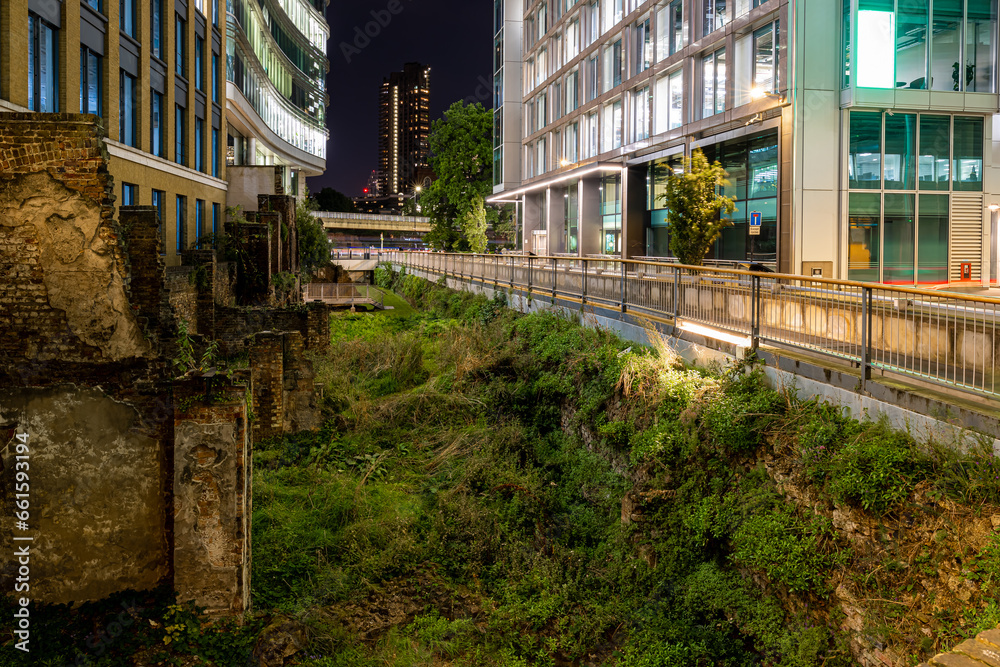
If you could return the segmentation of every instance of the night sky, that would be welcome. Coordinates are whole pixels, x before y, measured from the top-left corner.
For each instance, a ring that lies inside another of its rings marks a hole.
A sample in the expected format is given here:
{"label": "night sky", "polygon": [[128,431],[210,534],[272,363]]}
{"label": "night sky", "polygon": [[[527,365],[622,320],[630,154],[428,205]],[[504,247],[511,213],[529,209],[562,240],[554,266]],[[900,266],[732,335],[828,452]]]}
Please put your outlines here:
{"label": "night sky", "polygon": [[[381,82],[391,72],[401,70],[404,62],[418,62],[431,67],[431,121],[438,119],[454,101],[472,97],[491,107],[493,4],[490,0],[333,0],[326,11],[331,34],[327,47],[330,69],[326,84],[331,101],[326,113],[329,139],[327,146],[327,170],[323,176],[307,179],[310,192],[317,192],[323,187],[330,186],[349,196],[360,196],[371,171],[377,167],[378,95]],[[381,18],[391,17],[384,28],[375,22],[372,11],[381,14]],[[369,32],[377,36],[357,38],[356,27],[364,31],[368,23]],[[359,45],[370,39],[369,45],[355,51],[355,38]],[[390,5],[402,11],[392,16],[387,9]],[[351,46],[346,57],[341,43]]]}

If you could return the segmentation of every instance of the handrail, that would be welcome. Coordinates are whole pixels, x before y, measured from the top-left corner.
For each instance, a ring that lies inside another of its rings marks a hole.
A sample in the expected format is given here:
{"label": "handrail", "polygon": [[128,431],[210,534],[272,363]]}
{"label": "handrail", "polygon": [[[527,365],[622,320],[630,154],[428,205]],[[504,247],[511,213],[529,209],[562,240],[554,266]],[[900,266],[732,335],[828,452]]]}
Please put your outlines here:
{"label": "handrail", "polygon": [[[756,272],[747,270],[689,265],[671,262],[655,262],[642,260],[614,258],[583,257],[560,255],[523,255],[510,253],[501,257],[530,257],[534,260],[563,260],[573,259],[583,262],[624,262],[631,265],[653,266],[674,269],[683,269],[695,273],[702,272],[721,273],[729,275],[758,276],[772,279],[825,284],[859,288],[866,288],[915,294],[938,298],[945,297],[965,301],[974,301],[1000,305],[1000,297],[976,296],[930,289],[865,282],[792,274],[785,274],[769,272]],[[490,257],[495,256],[470,253],[437,252],[429,253],[421,251],[399,250],[394,252],[441,255],[463,257]]]}
{"label": "handrail", "polygon": [[995,398],[1000,395],[1000,302],[998,298],[848,280],[618,258],[613,259],[557,255],[473,254],[371,249],[370,257],[398,262],[429,273],[500,288],[526,291],[582,308],[589,304],[641,316],[706,325],[711,331],[738,335],[755,349],[760,341],[821,353],[854,363],[860,370],[862,391],[866,390],[874,368]]}

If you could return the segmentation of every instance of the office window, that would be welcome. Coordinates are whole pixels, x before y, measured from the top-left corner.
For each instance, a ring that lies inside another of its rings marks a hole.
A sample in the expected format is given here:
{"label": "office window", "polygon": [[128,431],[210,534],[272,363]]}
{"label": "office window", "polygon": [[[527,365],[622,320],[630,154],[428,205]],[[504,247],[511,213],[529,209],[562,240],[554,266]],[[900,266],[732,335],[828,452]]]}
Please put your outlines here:
{"label": "office window", "polygon": [[565,48],[565,58],[567,62],[580,53],[580,22],[578,18],[570,21],[566,29],[566,37],[564,42]]}
{"label": "office window", "polygon": [[178,105],[175,110],[175,163],[187,166],[186,145],[185,116],[186,110],[182,107]]}
{"label": "office window", "polygon": [[176,211],[175,215],[176,229],[176,251],[179,255],[187,246],[187,239],[186,216],[187,211],[186,204],[186,196],[180,195],[176,195]]}
{"label": "office window", "polygon": [[595,55],[588,60],[586,73],[587,79],[587,100],[588,102],[596,98],[599,92],[598,85],[598,57]]}
{"label": "office window", "polygon": [[681,0],[675,0],[657,10],[656,19],[657,33],[656,37],[657,49],[657,61],[661,60],[678,51],[684,47],[683,19],[682,4]]}
{"label": "office window", "polygon": [[950,116],[921,115],[919,122],[920,139],[919,144],[919,190],[948,190],[950,185]]}
{"label": "office window", "polygon": [[621,71],[622,67],[622,41],[619,39],[613,43],[604,47],[602,54],[602,87],[601,92],[607,92],[620,84],[622,75]]}
{"label": "office window", "polygon": [[582,158],[591,158],[597,155],[598,137],[598,117],[596,112],[587,115],[584,121],[583,135],[582,140]]}
{"label": "office window", "polygon": [[648,138],[650,134],[650,114],[651,98],[649,86],[647,86],[633,92],[632,101],[632,118],[631,141],[638,141]]}
{"label": "office window", "polygon": [[706,118],[725,110],[726,76],[726,58],[725,49],[720,49],[714,53],[704,58],[702,62],[703,88],[702,118]]}
{"label": "office window", "polygon": [[212,228],[211,230],[213,242],[213,248],[216,248],[218,243],[220,215],[221,208],[219,203],[212,203]]}
{"label": "office window", "polygon": [[212,176],[218,178],[219,176],[219,133],[218,129],[212,128]]}
{"label": "office window", "polygon": [[137,146],[137,122],[136,114],[137,106],[136,87],[137,83],[136,79],[122,70],[120,76],[119,142],[133,147]]}
{"label": "office window", "polygon": [[202,241],[204,233],[204,223],[205,201],[200,199],[196,199],[196,207],[195,211],[196,215],[196,244],[198,249],[202,248]]}
{"label": "office window", "polygon": [[602,32],[606,32],[622,21],[624,14],[623,0],[603,0],[603,28]]}
{"label": "office window", "polygon": [[581,16],[585,16],[586,20],[584,38],[584,46],[588,46],[596,41],[599,33],[599,4],[598,0],[592,0],[588,6],[581,12]]}
{"label": "office window", "polygon": [[138,204],[138,185],[122,182],[122,197],[121,206],[132,206]]}
{"label": "office window", "polygon": [[195,40],[195,87],[200,90],[205,91],[204,60],[204,39],[196,35]]}
{"label": "office window", "polygon": [[578,70],[574,70],[566,76],[565,89],[565,109],[566,113],[570,113],[578,108],[579,101],[578,92],[578,86],[579,74]]}
{"label": "office window", "polygon": [[214,103],[219,104],[219,55],[213,52],[212,57],[212,69],[211,73],[212,83],[212,99]]}
{"label": "office window", "polygon": [[545,127],[548,121],[547,110],[547,97],[546,93],[541,93],[536,99],[536,106],[537,114],[536,129],[541,129]]}
{"label": "office window", "polygon": [[954,190],[971,191],[982,191],[983,185],[984,120],[980,117],[954,117],[954,135],[953,186]]}
{"label": "office window", "polygon": [[669,76],[663,76],[655,81],[653,92],[653,134],[660,134],[669,130]]}
{"label": "office window", "polygon": [[712,32],[723,27],[727,21],[726,0],[704,0],[703,33],[706,36]]}
{"label": "office window", "polygon": [[131,37],[136,38],[136,31],[137,21],[135,0],[120,0],[120,30]]}
{"label": "office window", "polygon": [[219,26],[219,0],[212,0],[212,15],[213,25]]}
{"label": "office window", "polygon": [[682,70],[679,70],[669,75],[669,118],[668,123],[669,129],[675,129],[680,127],[683,122],[682,114],[683,106]]}
{"label": "office window", "polygon": [[851,113],[850,124],[849,155],[848,165],[850,189],[879,189],[881,177],[881,113]]}
{"label": "office window", "polygon": [[95,11],[103,13],[103,9],[101,0],[86,0],[86,4],[95,10]]}
{"label": "office window", "polygon": [[878,282],[880,277],[880,236],[881,202],[879,193],[865,193],[851,192],[849,196],[848,212],[849,234],[849,249],[848,280]]}
{"label": "office window", "polygon": [[536,76],[534,84],[536,87],[542,84],[548,76],[548,66],[547,49],[540,49],[537,54],[536,59],[535,72]]}
{"label": "office window", "polygon": [[152,206],[156,208],[158,216],[158,234],[160,242],[160,254],[166,254],[166,243],[164,209],[167,194],[163,191],[153,189],[151,198]]}
{"label": "office window", "polygon": [[966,91],[988,93],[995,92],[994,81],[995,76],[993,51],[996,47],[997,21],[997,4],[992,0],[967,0],[967,14],[965,36],[965,58],[966,68],[965,77]]}
{"label": "office window", "polygon": [[604,106],[602,122],[603,126],[603,132],[601,150],[604,152],[618,148],[622,145],[622,102],[620,99]]}
{"label": "office window", "polygon": [[80,55],[80,112],[100,115],[102,114],[101,57],[89,48],[81,46]]}
{"label": "office window", "polygon": [[28,82],[29,106],[33,111],[46,112],[59,112],[58,83],[59,79],[58,62],[58,30],[35,14],[29,13],[29,61]]}
{"label": "office window", "polygon": [[204,120],[200,118],[195,118],[195,170],[204,172]]}
{"label": "office window", "polygon": [[162,158],[166,158],[166,128],[164,124],[165,120],[164,96],[155,90],[151,92],[151,153]]}
{"label": "office window", "polygon": [[[917,115],[911,114],[896,113],[885,117],[885,148],[884,171],[884,187],[888,190],[914,190],[916,181],[916,155]],[[877,175],[877,165],[874,169]]]}
{"label": "office window", "polygon": [[162,60],[164,59],[164,47],[166,42],[164,33],[163,6],[164,0],[150,0],[151,6],[151,31],[152,53],[153,56]]}
{"label": "office window", "polygon": [[572,123],[567,125],[563,135],[563,154],[566,161],[570,164],[578,162],[578,123]]}
{"label": "office window", "polygon": [[765,92],[777,92],[778,81],[776,75],[778,66],[777,39],[778,21],[754,32],[753,36],[754,54],[754,68],[753,77],[754,87]]}
{"label": "office window", "polygon": [[917,283],[939,284],[948,282],[949,215],[949,195],[929,194],[920,194],[917,228]]}
{"label": "office window", "polygon": [[186,21],[177,14],[175,26],[175,68],[176,74],[186,78],[186,65],[185,61],[186,51],[185,45],[186,37]]}
{"label": "office window", "polygon": [[540,138],[536,144],[536,175],[544,174],[548,169],[546,138]]}
{"label": "office window", "polygon": [[652,43],[650,27],[650,22],[648,19],[635,25],[634,32],[633,75],[638,74],[648,69],[652,64]]}

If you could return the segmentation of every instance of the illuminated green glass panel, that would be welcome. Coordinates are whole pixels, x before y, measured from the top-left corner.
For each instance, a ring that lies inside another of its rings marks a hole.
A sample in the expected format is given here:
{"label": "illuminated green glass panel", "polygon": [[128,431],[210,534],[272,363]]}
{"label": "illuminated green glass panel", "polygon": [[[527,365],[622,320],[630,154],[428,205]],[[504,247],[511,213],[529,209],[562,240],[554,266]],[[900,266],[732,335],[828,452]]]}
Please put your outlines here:
{"label": "illuminated green glass panel", "polygon": [[884,201],[884,251],[883,282],[891,284],[912,284],[914,280],[915,226],[915,194],[905,194],[886,193]]}
{"label": "illuminated green glass panel", "polygon": [[848,279],[860,281],[879,282],[881,194],[875,193],[850,193],[849,198],[849,254]]}
{"label": "illuminated green glass panel", "polygon": [[919,197],[918,241],[918,260],[917,283],[948,283],[949,210],[949,199],[948,195],[922,194]]}

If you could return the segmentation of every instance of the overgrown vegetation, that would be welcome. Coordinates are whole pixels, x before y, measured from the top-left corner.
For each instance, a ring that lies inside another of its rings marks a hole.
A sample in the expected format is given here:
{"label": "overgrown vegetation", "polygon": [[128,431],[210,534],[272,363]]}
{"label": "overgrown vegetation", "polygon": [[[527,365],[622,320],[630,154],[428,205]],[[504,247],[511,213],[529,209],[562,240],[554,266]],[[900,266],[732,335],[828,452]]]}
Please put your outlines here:
{"label": "overgrown vegetation", "polygon": [[[309,645],[294,656],[299,664],[325,667],[363,665],[602,665],[610,667],[741,666],[813,667],[855,664],[851,649],[876,645],[912,664],[1000,621],[1000,537],[992,533],[1000,485],[993,452],[982,447],[960,455],[945,447],[925,446],[882,422],[857,422],[832,407],[772,391],[754,359],[713,372],[685,367],[654,331],[646,348],[551,314],[520,316],[507,309],[502,291],[490,300],[382,269],[375,273],[378,286],[406,297],[413,314],[339,314],[333,320],[331,352],[315,360],[328,418],[323,429],[256,444],[254,453],[253,596],[258,621],[235,634],[233,660],[246,655],[249,635],[262,628],[261,614],[280,614],[306,626]],[[148,632],[157,643],[170,636],[171,655],[201,655],[211,660],[216,634],[163,605]]]}

